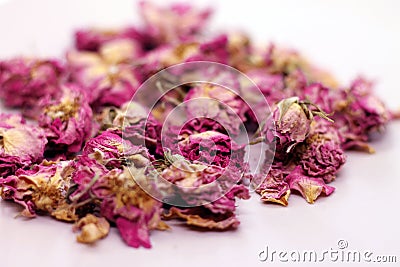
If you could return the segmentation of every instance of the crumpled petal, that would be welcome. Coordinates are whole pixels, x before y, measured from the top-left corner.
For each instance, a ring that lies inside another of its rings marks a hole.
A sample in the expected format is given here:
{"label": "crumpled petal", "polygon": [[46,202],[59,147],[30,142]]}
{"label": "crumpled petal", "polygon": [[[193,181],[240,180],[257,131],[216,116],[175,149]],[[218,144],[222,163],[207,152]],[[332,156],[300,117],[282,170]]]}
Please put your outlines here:
{"label": "crumpled petal", "polygon": [[43,157],[45,146],[47,142],[46,136],[43,130],[36,126],[27,124],[21,116],[17,115],[0,114],[0,136],[1,140],[0,145],[0,176],[6,177],[8,175],[13,173],[20,167],[25,167],[33,163],[39,162]]}
{"label": "crumpled petal", "polygon": [[202,10],[193,8],[191,5],[183,4],[174,4],[169,7],[160,7],[148,2],[144,1],[140,3],[140,11],[143,19],[146,24],[146,31],[156,40],[160,43],[166,43],[164,42],[173,43],[179,41],[187,41],[192,39],[197,34],[203,30],[211,14],[211,9],[206,9]]}
{"label": "crumpled petal", "polygon": [[[120,232],[122,237],[129,246],[136,247],[142,246],[147,248],[150,247],[149,232],[154,229],[164,230],[168,229],[168,225],[161,221],[161,210],[162,204],[150,196],[137,184],[135,179],[139,179],[139,172],[135,172],[137,176],[133,177],[130,170],[126,167],[122,169],[114,169],[110,171],[96,161],[82,156],[78,162],[77,171],[73,173],[73,180],[78,186],[77,190],[70,196],[70,200],[77,205],[91,205],[95,204],[100,210],[101,215],[109,221],[116,224]],[[128,168],[144,168],[144,166],[134,164]],[[88,208],[86,212],[90,212],[89,206]],[[143,175],[142,179],[146,179]]]}
{"label": "crumpled petal", "polygon": [[[42,164],[33,166],[27,170],[19,169],[15,174],[0,180],[1,196],[4,199],[12,200],[17,203],[22,205],[25,209],[21,214],[27,217],[35,217],[38,211],[47,213],[51,215],[56,214],[58,219],[68,221],[73,221],[77,218],[73,209],[68,212],[65,208],[67,193],[71,185],[71,175],[73,171],[70,161],[50,162],[44,161]],[[62,217],[61,210],[61,209],[65,209]]]}
{"label": "crumpled petal", "polygon": [[90,137],[92,129],[92,110],[89,105],[81,88],[73,84],[66,84],[61,86],[62,94],[58,99],[45,99],[42,101],[43,113],[39,120],[39,125],[46,130],[49,143],[53,149],[56,147],[63,148],[68,152],[74,153],[80,151],[85,140]]}
{"label": "crumpled petal", "polygon": [[339,112],[335,113],[333,118],[344,139],[343,148],[346,149],[352,149],[352,148],[364,150],[370,152],[375,151],[367,144],[370,134],[376,132],[382,132],[390,119],[390,113],[381,100],[374,95],[372,91],[373,83],[362,78],[359,78],[352,82],[349,89],[342,91],[342,98],[340,98],[336,101],[336,105]]}
{"label": "crumpled petal", "polygon": [[297,166],[285,179],[289,186],[291,190],[296,190],[305,198],[307,202],[311,204],[322,194],[328,196],[334,192],[335,188],[331,186],[326,185],[322,178],[316,178],[305,175],[301,167]]}
{"label": "crumpled petal", "polygon": [[140,56],[140,47],[134,42],[128,39],[118,39],[106,43],[99,48],[99,52],[86,52],[70,51],[67,55],[68,64],[72,71],[73,80],[83,88],[84,88],[91,104],[99,106],[107,105],[120,106],[131,99],[136,90],[139,86],[139,77],[132,65],[133,60]]}
{"label": "crumpled petal", "polygon": [[[243,100],[241,100],[239,96],[232,92],[222,87],[215,85],[204,84],[204,85],[194,87],[189,91],[184,100],[187,104],[187,111],[191,118],[204,117],[215,120],[223,126],[229,133],[238,134],[240,126],[246,121],[245,113],[247,108]],[[210,98],[210,101],[206,100]]]}
{"label": "crumpled petal", "polygon": [[324,179],[325,182],[331,182],[336,178],[336,174],[346,161],[346,158],[342,149],[338,130],[334,126],[332,123],[321,120],[319,120],[312,123],[310,134],[303,146],[300,146],[297,152],[300,158],[299,162],[302,166],[305,173],[313,177],[318,177]]}
{"label": "crumpled petal", "polygon": [[64,79],[64,68],[61,63],[56,60],[49,59],[19,58],[16,58],[4,61],[0,61],[0,98],[3,100],[6,107],[17,108],[21,108],[24,115],[31,118],[36,118],[40,113],[39,100],[45,97],[53,97],[57,95],[59,82]]}
{"label": "crumpled petal", "polygon": [[110,229],[110,225],[106,219],[97,217],[91,214],[88,214],[75,223],[74,227],[74,231],[81,231],[77,237],[77,241],[81,243],[92,244],[108,235]]}
{"label": "crumpled petal", "polygon": [[273,168],[264,179],[261,184],[257,185],[256,192],[261,195],[261,200],[265,202],[277,203],[287,207],[288,204],[288,199],[291,192],[289,186],[284,179],[286,175],[284,173],[281,169],[277,168]]}
{"label": "crumpled petal", "polygon": [[110,131],[105,131],[96,137],[91,139],[86,143],[84,149],[83,147],[82,155],[91,158],[95,159],[101,164],[105,166],[110,169],[119,168],[130,163],[131,162],[135,162],[136,165],[144,165],[148,162],[143,162],[147,156],[148,152],[144,147],[134,145],[130,142],[125,140],[119,135],[115,134]]}
{"label": "crumpled petal", "polygon": [[210,213],[208,210],[200,207],[198,208],[185,209],[181,209],[176,207],[172,207],[168,212],[169,213],[164,214],[164,218],[170,219],[177,218],[184,219],[187,225],[197,227],[204,229],[215,230],[223,230],[234,229],[238,227],[240,223],[237,217],[232,214],[224,214],[224,216],[212,216],[211,218],[207,218],[206,214]]}
{"label": "crumpled petal", "polygon": [[123,39],[128,39],[133,42],[140,44],[145,42],[146,36],[141,32],[137,29],[133,27],[126,27],[128,28],[116,29],[102,29],[96,28],[82,29],[78,30],[75,34],[75,45],[76,49],[81,50],[96,52],[106,43],[116,40]]}
{"label": "crumpled petal", "polygon": [[[237,144],[227,135],[213,131],[207,131],[200,133],[194,133],[190,135],[183,135],[178,137],[179,139],[175,136],[177,144],[176,148],[180,151],[171,151],[174,153],[179,154],[191,161],[197,161],[209,164],[223,167],[227,167],[228,165],[235,166],[239,168],[245,166],[244,159],[245,151],[243,146]],[[174,148],[173,143],[168,143],[165,145],[169,148]]]}
{"label": "crumpled petal", "polygon": [[[193,205],[195,207],[186,208],[172,207],[162,215],[167,219],[180,218],[185,220],[188,225],[211,229],[223,230],[228,229],[235,228],[239,225],[239,221],[236,216],[235,212],[236,208],[235,203],[235,198],[249,199],[248,188],[241,184],[237,184],[241,178],[240,174],[234,170],[224,168],[213,165],[194,164],[184,160],[177,160],[170,166],[162,171],[162,177],[178,186],[180,192],[173,192],[179,195],[183,206]],[[207,202],[201,206],[197,205],[202,202]],[[203,185],[210,185],[205,190]]]}

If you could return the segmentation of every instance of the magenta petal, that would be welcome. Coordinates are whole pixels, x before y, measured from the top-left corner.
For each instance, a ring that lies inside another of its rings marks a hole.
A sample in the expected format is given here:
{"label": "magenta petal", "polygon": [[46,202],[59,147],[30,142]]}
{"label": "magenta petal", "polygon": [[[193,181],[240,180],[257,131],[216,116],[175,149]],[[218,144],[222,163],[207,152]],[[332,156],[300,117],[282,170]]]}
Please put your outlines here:
{"label": "magenta petal", "polygon": [[299,192],[309,203],[313,203],[322,193],[328,196],[334,192],[335,188],[330,186],[326,185],[322,178],[315,178],[306,176],[299,166],[286,177],[286,181],[288,182],[290,189],[293,189]]}
{"label": "magenta petal", "polygon": [[124,217],[120,217],[116,219],[116,223],[118,230],[119,230],[122,237],[127,244],[132,247],[137,248],[141,246],[145,248],[151,248],[151,245],[149,237],[149,232],[147,227],[145,223],[140,223],[140,221],[134,222],[130,221]]}

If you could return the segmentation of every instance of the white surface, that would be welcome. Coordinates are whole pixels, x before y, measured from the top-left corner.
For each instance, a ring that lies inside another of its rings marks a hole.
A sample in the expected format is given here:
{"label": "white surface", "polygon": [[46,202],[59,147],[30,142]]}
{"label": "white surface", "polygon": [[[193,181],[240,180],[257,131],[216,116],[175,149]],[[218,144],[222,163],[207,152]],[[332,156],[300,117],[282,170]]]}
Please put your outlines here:
{"label": "white surface", "polygon": [[[256,196],[250,200],[238,202],[241,225],[237,231],[220,233],[192,231],[184,227],[175,227],[169,232],[153,232],[151,238],[153,246],[151,250],[130,248],[124,245],[115,230],[107,238],[93,247],[77,244],[70,225],[42,217],[27,221],[13,218],[19,210],[16,206],[0,202],[0,267],[17,266],[111,266],[115,264],[127,266],[231,266],[275,265],[269,262],[260,262],[257,255],[267,245],[274,250],[314,250],[318,252],[337,247],[338,239],[347,240],[351,250],[369,250],[376,255],[397,255],[397,264],[383,264],[387,266],[398,266],[400,259],[400,222],[397,193],[400,186],[399,142],[400,122],[390,124],[386,135],[372,144],[378,152],[374,155],[351,153],[338,179],[332,184],[337,190],[331,197],[319,199],[314,205],[309,205],[300,196],[291,196],[288,207],[261,204]],[[400,19],[398,15],[400,1],[310,1],[252,1],[220,1],[216,2],[217,10],[212,25],[214,30],[226,27],[238,27],[251,33],[259,40],[273,40],[279,43],[298,48],[316,62],[332,71],[345,83],[360,72],[378,81],[377,92],[393,108],[400,106],[400,93],[398,82],[400,66]],[[93,25],[119,25],[138,20],[132,0],[108,1],[0,0],[0,58],[22,54],[49,56],[60,56],[71,41],[72,30],[78,27]],[[343,264],[326,262],[320,266],[341,266]],[[191,1],[201,6],[213,1]],[[309,266],[311,263],[293,263],[294,266]]]}

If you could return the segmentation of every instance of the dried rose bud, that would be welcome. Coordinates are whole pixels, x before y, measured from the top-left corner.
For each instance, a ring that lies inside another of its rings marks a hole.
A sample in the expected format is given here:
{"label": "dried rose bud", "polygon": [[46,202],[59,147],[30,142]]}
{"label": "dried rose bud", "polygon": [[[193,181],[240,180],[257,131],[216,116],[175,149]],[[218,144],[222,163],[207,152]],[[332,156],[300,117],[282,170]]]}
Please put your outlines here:
{"label": "dried rose bud", "polygon": [[185,62],[194,61],[209,61],[216,62],[224,64],[228,64],[229,59],[228,42],[228,37],[224,34],[216,37],[210,40],[198,44],[198,49],[193,51],[194,53],[186,58]]}
{"label": "dried rose bud", "polygon": [[[178,218],[184,219],[188,225],[194,226],[202,228],[223,230],[237,227],[240,223],[235,214],[235,197],[246,199],[250,197],[247,188],[241,184],[236,184],[240,178],[239,173],[229,169],[225,169],[213,165],[193,164],[184,160],[179,160],[167,168],[162,171],[162,177],[178,186],[181,192],[177,192],[182,203],[182,206],[189,206],[193,205],[195,207],[185,208],[173,207],[163,216],[167,219]],[[199,199],[209,202],[200,206],[197,205]],[[210,185],[214,184],[206,189],[201,186],[205,185]],[[198,196],[197,200],[192,196]]]}
{"label": "dried rose bud", "polygon": [[259,69],[253,70],[246,73],[246,74],[255,84],[250,84],[241,89],[245,95],[250,93],[254,90],[260,90],[263,94],[269,103],[274,103],[278,102],[283,99],[292,96],[287,94],[284,90],[284,83],[283,76],[279,74],[270,74],[265,71],[266,70]]}
{"label": "dried rose bud", "polygon": [[147,149],[141,146],[136,146],[132,144],[128,141],[122,139],[122,137],[109,131],[105,131],[96,137],[91,139],[86,143],[84,149],[83,147],[82,155],[91,158],[95,159],[101,164],[105,166],[110,169],[115,168],[119,168],[132,162],[142,166],[147,164],[149,160],[145,160],[148,155]]}
{"label": "dried rose bud", "polygon": [[304,70],[309,68],[309,64],[304,57],[294,50],[277,47],[276,45],[272,44],[268,50],[266,56],[265,54],[265,59],[267,63],[267,68],[270,73],[284,73],[288,74],[299,69]]}
{"label": "dried rose bud", "polygon": [[19,168],[28,166],[33,163],[39,162],[43,157],[45,146],[47,142],[46,136],[43,130],[36,126],[27,124],[23,118],[19,115],[14,115],[0,114],[0,176],[4,177],[15,172]]}
{"label": "dried rose bud", "polygon": [[383,131],[391,115],[380,99],[373,95],[372,89],[373,83],[361,78],[359,78],[352,82],[350,89],[343,92],[344,97],[337,102],[336,105],[339,112],[335,113],[334,118],[341,133],[345,140],[343,146],[344,149],[359,148],[371,152],[374,150],[367,144],[370,134],[377,131]]}
{"label": "dried rose bud", "polygon": [[39,125],[46,130],[46,132],[49,142],[50,149],[57,147],[65,148],[69,153],[79,152],[82,147],[83,142],[91,135],[92,125],[92,111],[86,99],[85,95],[78,86],[71,84],[66,84],[61,86],[61,97],[54,99],[44,99],[41,105],[43,108],[43,113],[39,119]]}
{"label": "dried rose bud", "polygon": [[100,124],[101,130],[107,130],[112,133],[118,135],[135,146],[145,146],[148,150],[150,158],[163,158],[164,156],[161,141],[161,133],[162,125],[155,119],[151,115],[147,118],[148,112],[144,106],[134,102],[124,103],[121,109],[113,108],[107,108],[96,118]]}
{"label": "dried rose bud", "polygon": [[135,92],[139,85],[138,76],[131,62],[140,55],[140,48],[132,41],[125,39],[122,39],[109,42],[100,47],[99,53],[91,52],[82,52],[72,51],[67,54],[68,64],[72,71],[72,79],[81,86],[88,94],[90,103],[100,106],[105,105],[121,106],[125,102],[130,100]]}
{"label": "dried rose bud", "polygon": [[193,88],[189,91],[184,100],[187,104],[187,111],[191,118],[204,117],[214,120],[221,124],[229,133],[238,134],[241,124],[246,120],[245,113],[247,107],[242,99],[234,93],[222,87],[215,85],[205,84]]}
{"label": "dried rose bud", "polygon": [[128,28],[116,29],[98,29],[94,28],[78,30],[75,34],[75,47],[79,50],[84,50],[88,51],[97,52],[104,44],[115,40],[124,39],[129,39],[130,41],[140,43],[145,42],[146,37],[138,30],[133,27],[126,27]]}
{"label": "dried rose bud", "polygon": [[309,133],[312,120],[312,114],[305,106],[300,103],[298,97],[293,97],[282,100],[278,103],[272,114],[272,119],[274,120],[274,124],[268,124],[271,125],[275,125],[275,129],[265,129],[266,133],[266,137],[270,142],[276,140],[277,151],[277,157],[281,156],[278,153],[283,153],[283,156],[288,153],[298,144],[305,140]]}
{"label": "dried rose bud", "polygon": [[[186,134],[182,135],[176,146],[179,150],[177,154],[180,154],[187,159],[191,161],[198,161],[217,166],[226,167],[231,164],[234,166],[238,165],[238,167],[244,166],[244,153],[245,155],[244,147],[237,144],[227,135],[213,131],[208,131],[200,133],[187,135]],[[173,147],[172,145],[168,145],[165,147]]]}
{"label": "dried rose bud", "polygon": [[[207,118],[196,118],[186,122],[180,131],[179,134],[186,137],[187,136],[194,134],[202,133],[208,131],[212,131],[227,134],[226,130],[224,128],[221,124],[214,120]],[[176,131],[171,129],[171,131],[173,131],[178,132]]]}
{"label": "dried rose bud", "polygon": [[338,131],[332,123],[321,120],[322,121],[314,121],[312,124],[310,134],[303,146],[300,146],[297,152],[300,158],[299,163],[302,165],[303,169],[307,175],[324,179],[325,182],[330,182],[334,180],[338,171],[345,162],[346,158],[342,149]]}
{"label": "dried rose bud", "polygon": [[128,122],[123,126],[122,131],[123,131],[122,136],[124,139],[129,140],[132,144],[137,145],[145,145],[151,155],[156,158],[163,158],[164,153],[163,152],[161,141],[161,129],[162,127],[160,123],[154,119],[150,117],[146,119],[142,117],[131,117],[125,121]]}
{"label": "dried rose bud", "polygon": [[[284,77],[285,90],[287,95],[292,96],[303,96],[304,90],[305,90],[307,86],[309,81],[308,81],[306,76],[303,71],[299,70],[301,69],[296,69]],[[308,95],[306,95],[302,98],[307,99]]]}
{"label": "dried rose bud", "polygon": [[183,62],[198,61],[212,61],[227,64],[229,59],[228,42],[226,35],[221,35],[209,40],[192,42],[188,42],[176,44],[167,44],[160,46],[141,57],[140,67],[137,71],[141,73],[141,76],[144,80],[161,70],[172,65],[179,64]]}
{"label": "dried rose bud", "polygon": [[240,31],[231,31],[226,34],[228,42],[228,65],[233,67],[243,72],[246,72],[250,60],[249,59],[253,49],[250,37],[247,33]]}
{"label": "dried rose bud", "polygon": [[145,31],[149,33],[156,40],[160,43],[174,43],[180,41],[185,41],[192,40],[195,35],[201,32],[205,26],[211,14],[211,9],[198,10],[189,5],[183,4],[175,4],[168,7],[160,7],[148,2],[140,2],[140,11],[143,19],[146,24],[145,27]]}
{"label": "dried rose bud", "polygon": [[66,200],[68,191],[71,185],[71,175],[73,171],[73,167],[69,161],[53,162],[45,161],[39,165],[35,165],[27,170],[19,169],[15,174],[4,179],[0,179],[1,195],[2,198],[12,200],[25,208],[21,215],[28,217],[35,217],[37,212],[45,212],[55,217],[60,220],[69,221],[75,221],[77,217],[73,208],[69,209]]}
{"label": "dried rose bud", "polygon": [[318,68],[313,65],[301,54],[294,50],[278,47],[272,43],[264,56],[264,61],[266,65],[267,70],[272,73],[280,73],[285,74],[290,76],[295,72],[301,71],[304,75],[304,77],[308,83],[312,83],[319,82],[323,84],[328,87],[337,88],[338,84],[336,80],[330,73]]}
{"label": "dried rose bud", "polygon": [[0,98],[4,100],[4,104],[8,107],[17,108],[22,108],[25,116],[33,118],[37,117],[40,112],[38,105],[39,100],[44,97],[53,96],[57,94],[59,88],[58,84],[63,77],[64,72],[64,68],[58,61],[54,60],[19,58],[15,58],[10,60],[0,62]]}

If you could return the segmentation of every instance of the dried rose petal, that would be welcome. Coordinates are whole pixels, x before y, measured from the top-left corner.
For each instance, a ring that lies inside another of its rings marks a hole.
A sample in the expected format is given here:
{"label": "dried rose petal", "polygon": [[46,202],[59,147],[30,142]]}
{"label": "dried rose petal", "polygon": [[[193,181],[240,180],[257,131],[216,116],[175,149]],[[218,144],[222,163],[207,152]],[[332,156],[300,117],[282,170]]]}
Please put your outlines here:
{"label": "dried rose petal", "polygon": [[176,207],[172,207],[168,213],[164,214],[164,217],[167,219],[179,218],[185,220],[187,225],[212,230],[224,230],[233,229],[238,227],[240,223],[234,214],[229,213],[222,216],[211,216],[208,218],[209,211],[207,209],[199,207],[195,208],[187,209],[181,209]]}
{"label": "dried rose petal", "polygon": [[[138,170],[146,166],[150,162],[144,163],[145,157],[141,156],[140,160],[133,161],[133,165],[128,168],[108,170],[102,165],[95,160],[84,156],[81,156],[76,164],[76,170],[73,174],[73,180],[78,186],[75,192],[70,195],[70,201],[76,205],[85,207],[85,214],[91,213],[91,205],[96,205],[100,210],[101,215],[111,222],[116,223],[121,235],[127,244],[134,247],[144,246],[150,248],[150,244],[148,231],[155,229],[164,230],[169,227],[160,220],[161,208],[162,204],[148,195],[141,188],[136,182],[141,172],[136,172],[137,176],[133,177],[131,173],[134,168]],[[147,179],[143,175],[142,179]]]}
{"label": "dried rose petal", "polygon": [[345,162],[346,160],[344,153],[342,149],[338,131],[332,123],[321,120],[322,121],[313,121],[311,128],[310,135],[307,139],[304,145],[300,147],[298,151],[300,159],[300,163],[308,176],[323,178],[325,182],[330,182],[334,180],[338,171]]}
{"label": "dried rose petal", "polygon": [[86,156],[79,156],[74,164],[75,171],[72,175],[73,182],[77,185],[77,189],[71,194],[70,194],[69,198],[72,202],[76,202],[80,200],[86,200],[91,197],[89,191],[92,190],[93,184],[99,179],[108,173],[109,171],[105,166],[101,164],[95,159],[90,158]]}
{"label": "dried rose petal", "polygon": [[265,202],[269,202],[276,203],[286,206],[288,205],[288,199],[291,192],[288,184],[284,180],[287,174],[279,168],[272,168],[265,179],[262,182],[256,189],[256,192],[261,195],[261,200]]}
{"label": "dried rose petal", "polygon": [[[226,167],[231,164],[235,166],[236,164],[240,167],[244,166],[244,153],[245,155],[244,147],[237,144],[227,135],[213,131],[208,131],[200,133],[188,135],[182,135],[178,143],[177,143],[180,153],[177,154],[180,154],[190,161],[198,161],[217,166]],[[167,147],[172,147],[172,145],[167,145]]]}
{"label": "dried rose petal", "polygon": [[229,59],[228,42],[228,37],[225,35],[220,35],[208,41],[199,44],[196,50],[193,50],[193,55],[188,55],[185,61],[209,61],[222,63],[227,64]]}
{"label": "dried rose petal", "polygon": [[143,147],[133,145],[128,141],[123,140],[120,136],[109,131],[105,131],[98,136],[89,140],[85,145],[81,154],[85,157],[96,159],[100,164],[104,165],[108,168],[120,168],[121,166],[129,164],[129,162],[134,162],[138,165],[144,165],[148,163],[141,158],[145,158],[148,154],[147,150]]}
{"label": "dried rose petal", "polygon": [[334,118],[342,135],[345,140],[343,146],[344,149],[356,148],[372,152],[374,151],[367,143],[369,139],[369,134],[378,131],[382,131],[390,118],[390,113],[384,105],[381,100],[376,97],[372,92],[372,83],[362,78],[359,78],[352,82],[350,89],[343,92],[344,97],[336,102],[336,104],[338,111],[333,118]]}
{"label": "dried rose petal", "polygon": [[[207,118],[194,118],[196,119],[192,119],[185,123],[185,125],[180,130],[179,134],[186,137],[193,134],[197,134],[202,133],[208,131],[218,132],[226,135],[227,133],[223,126],[218,122],[214,120]],[[170,129],[172,130],[170,131],[176,131],[174,130]]]}
{"label": "dried rose petal", "polygon": [[[163,217],[167,219],[178,218],[184,219],[188,225],[211,229],[217,229],[221,230],[231,228],[235,228],[240,224],[235,214],[235,197],[246,199],[250,197],[247,188],[240,184],[235,184],[240,180],[240,176],[237,172],[212,165],[210,166],[199,164],[192,164],[183,160],[173,162],[175,163],[162,171],[162,177],[178,186],[181,191],[179,194],[179,198],[184,201],[183,206],[192,205],[196,205],[198,199],[194,201],[194,195],[205,201],[211,201],[203,205],[187,208],[172,207]],[[213,183],[214,184],[205,190],[200,186],[205,185]],[[226,188],[231,188],[225,193]]]}
{"label": "dried rose petal", "polygon": [[[77,218],[72,209],[69,214],[65,208],[67,193],[71,184],[70,182],[73,169],[69,161],[55,162],[48,162],[44,161],[42,164],[33,166],[28,170],[19,169],[15,174],[4,179],[0,179],[1,195],[2,198],[11,200],[22,205],[25,209],[21,214],[27,217],[35,217],[37,211],[46,212],[51,215],[56,214],[58,219],[68,221],[72,221]],[[62,208],[64,211],[64,216],[60,216]]]}
{"label": "dried rose petal", "polygon": [[84,29],[78,30],[75,34],[75,45],[78,50],[84,50],[88,51],[97,52],[105,43],[116,40],[121,39],[128,39],[133,42],[137,42],[140,43],[145,41],[146,37],[138,30],[132,27],[129,27],[121,29],[100,29],[96,28]]}
{"label": "dried rose petal", "polygon": [[107,43],[101,46],[98,53],[92,52],[82,52],[72,51],[67,54],[68,64],[72,71],[73,80],[81,86],[87,93],[90,99],[90,103],[97,105],[107,105],[120,106],[131,99],[139,85],[138,77],[131,63],[136,58],[141,54],[140,49],[136,43],[126,39],[118,39]]}
{"label": "dried rose petal", "polygon": [[183,4],[175,4],[168,7],[160,7],[148,2],[144,1],[140,3],[140,11],[143,19],[146,24],[146,28],[145,31],[149,33],[156,40],[161,43],[165,42],[172,43],[179,41],[191,40],[197,34],[202,31],[207,21],[211,14],[211,9],[198,10],[189,5]]}
{"label": "dried rose petal", "polygon": [[116,223],[123,239],[129,246],[136,247],[142,246],[146,248],[150,248],[149,231],[155,229],[164,230],[169,228],[160,218],[161,210],[161,203],[154,199],[141,189],[127,169],[122,170],[124,171],[113,170],[99,180],[98,186],[104,188],[103,191],[93,192],[102,200],[101,207],[101,213],[109,220]]}
{"label": "dried rose petal", "polygon": [[[234,93],[222,87],[215,85],[203,84],[205,85],[198,86],[191,89],[186,96],[184,101],[187,102],[187,111],[190,115],[191,118],[202,117],[213,119],[222,125],[229,133],[238,134],[241,125],[246,119],[245,115],[246,109],[245,103]],[[211,101],[204,101],[208,99]]]}
{"label": "dried rose petal", "polygon": [[92,125],[92,111],[88,103],[84,94],[78,86],[71,84],[66,84],[61,86],[62,94],[58,99],[44,99],[42,104],[43,112],[39,120],[39,125],[46,130],[47,137],[51,146],[66,148],[67,151],[73,153],[81,150],[83,142],[91,135]]}
{"label": "dried rose petal", "polygon": [[34,163],[38,162],[43,158],[44,150],[47,140],[44,131],[41,129],[32,125],[27,124],[23,118],[19,115],[14,115],[0,114],[0,176],[4,177],[16,171],[20,167],[24,167]]}
{"label": "dried rose petal", "polygon": [[328,196],[334,192],[335,188],[330,186],[326,185],[322,178],[315,178],[307,176],[304,172],[300,166],[298,166],[287,176],[285,180],[289,185],[290,189],[298,191],[306,200],[308,203],[312,204],[322,193]]}
{"label": "dried rose petal", "polygon": [[91,244],[107,236],[109,232],[110,228],[108,221],[104,218],[100,218],[95,216],[90,213],[75,223],[74,227],[74,231],[82,231],[77,237],[77,242]]}
{"label": "dried rose petal", "polygon": [[44,97],[53,96],[57,94],[59,87],[58,85],[64,74],[64,67],[58,61],[54,60],[19,58],[15,58],[10,60],[0,62],[0,98],[4,100],[4,104],[8,107],[18,108],[22,108],[25,116],[34,118],[41,113],[38,105],[39,100]]}
{"label": "dried rose petal", "polygon": [[269,74],[264,70],[258,69],[260,70],[253,70],[246,73],[250,79],[254,82],[254,84],[250,84],[242,89],[243,94],[251,94],[252,91],[256,90],[260,90],[263,94],[269,103],[275,103],[287,97],[291,96],[284,91],[284,83],[283,76],[278,74]]}

